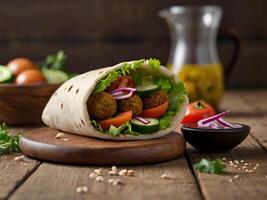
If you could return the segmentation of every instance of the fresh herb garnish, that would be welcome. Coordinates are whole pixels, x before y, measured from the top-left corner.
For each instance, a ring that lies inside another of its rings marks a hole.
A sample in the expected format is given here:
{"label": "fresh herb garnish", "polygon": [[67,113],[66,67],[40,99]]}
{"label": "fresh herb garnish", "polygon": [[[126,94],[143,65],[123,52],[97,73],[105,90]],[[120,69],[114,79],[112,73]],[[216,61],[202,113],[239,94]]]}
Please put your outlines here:
{"label": "fresh herb garnish", "polygon": [[7,154],[11,152],[20,152],[19,143],[19,139],[21,135],[22,134],[18,134],[15,136],[10,136],[9,134],[9,130],[6,124],[2,123],[4,124],[0,124],[0,155]]}
{"label": "fresh herb garnish", "polygon": [[61,50],[53,54],[48,55],[45,60],[40,62],[39,64],[40,68],[48,83],[53,84],[57,84],[65,82],[65,81],[74,77],[78,75],[77,73],[70,72],[65,69],[67,64],[67,56],[65,52]]}
{"label": "fresh herb garnish", "polygon": [[213,160],[203,159],[198,163],[194,164],[194,168],[200,172],[215,174],[221,174],[223,173],[226,166],[224,162],[220,159]]}
{"label": "fresh herb garnish", "polygon": [[63,50],[61,50],[53,54],[48,55],[45,60],[41,62],[39,66],[42,68],[50,69],[54,69],[64,71],[66,66],[67,56]]}

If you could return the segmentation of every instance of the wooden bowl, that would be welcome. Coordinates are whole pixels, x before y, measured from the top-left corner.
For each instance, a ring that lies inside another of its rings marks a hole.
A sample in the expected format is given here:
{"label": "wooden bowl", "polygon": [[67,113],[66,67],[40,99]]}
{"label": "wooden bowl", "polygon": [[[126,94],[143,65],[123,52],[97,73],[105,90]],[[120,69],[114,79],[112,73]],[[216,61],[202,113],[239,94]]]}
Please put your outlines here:
{"label": "wooden bowl", "polygon": [[195,124],[190,124],[192,125],[184,125],[180,128],[187,142],[197,149],[198,151],[211,153],[212,152],[226,152],[231,150],[241,143],[248,135],[250,131],[250,127],[246,125],[242,124],[238,124],[242,126],[240,128],[228,129],[214,129],[198,128],[197,129]]}
{"label": "wooden bowl", "polygon": [[27,86],[21,86],[13,84],[0,84],[0,123],[4,122],[9,125],[38,125],[42,123],[41,116],[43,110],[46,104],[51,96],[59,86],[59,84],[43,84]]}

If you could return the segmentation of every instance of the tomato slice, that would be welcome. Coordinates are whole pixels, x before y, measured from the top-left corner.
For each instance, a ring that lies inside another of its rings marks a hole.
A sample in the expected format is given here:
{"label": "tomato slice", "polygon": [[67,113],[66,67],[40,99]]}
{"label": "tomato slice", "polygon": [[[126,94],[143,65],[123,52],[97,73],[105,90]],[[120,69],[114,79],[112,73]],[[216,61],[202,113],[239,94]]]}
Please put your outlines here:
{"label": "tomato slice", "polygon": [[112,118],[105,120],[99,122],[101,126],[103,129],[107,129],[112,125],[116,127],[118,127],[126,123],[126,122],[131,120],[132,116],[132,111],[126,111],[128,112],[124,112],[117,115],[113,118]]}
{"label": "tomato slice", "polygon": [[116,89],[120,87],[130,87],[134,88],[135,85],[134,82],[133,78],[130,76],[122,76],[118,77],[115,81],[114,80],[111,84],[107,89],[108,93],[109,92]]}
{"label": "tomato slice", "polygon": [[142,117],[155,118],[159,118],[163,115],[164,115],[168,108],[169,101],[166,101],[166,102],[156,107],[144,110],[143,111],[141,114]]}
{"label": "tomato slice", "polygon": [[183,124],[196,123],[200,120],[214,115],[217,113],[215,111],[210,105],[203,101],[195,101],[197,102],[190,103],[187,107],[186,113],[181,123]]}

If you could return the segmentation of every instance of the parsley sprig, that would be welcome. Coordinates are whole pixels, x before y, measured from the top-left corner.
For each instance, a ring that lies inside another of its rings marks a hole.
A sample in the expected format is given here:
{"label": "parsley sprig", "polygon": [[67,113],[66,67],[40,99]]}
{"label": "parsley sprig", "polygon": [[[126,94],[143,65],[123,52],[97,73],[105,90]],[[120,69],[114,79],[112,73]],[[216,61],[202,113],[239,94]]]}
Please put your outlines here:
{"label": "parsley sprig", "polygon": [[203,159],[198,163],[194,164],[194,168],[200,172],[215,174],[221,174],[223,173],[226,166],[224,162],[220,159],[213,160]]}
{"label": "parsley sprig", "polygon": [[45,60],[40,63],[40,66],[41,68],[52,69],[58,70],[65,71],[66,64],[67,60],[67,56],[63,50],[61,50],[53,54],[48,55]]}
{"label": "parsley sprig", "polygon": [[7,154],[11,152],[20,152],[19,143],[19,139],[21,135],[22,134],[18,134],[15,136],[10,136],[9,134],[9,130],[6,124],[2,123],[4,124],[0,124],[0,155]]}

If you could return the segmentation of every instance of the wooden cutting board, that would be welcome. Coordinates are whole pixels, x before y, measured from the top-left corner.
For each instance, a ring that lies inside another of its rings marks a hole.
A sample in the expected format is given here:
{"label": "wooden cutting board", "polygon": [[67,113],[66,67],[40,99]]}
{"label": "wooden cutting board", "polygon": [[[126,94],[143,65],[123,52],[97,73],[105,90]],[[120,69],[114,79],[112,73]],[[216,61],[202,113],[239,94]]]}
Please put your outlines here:
{"label": "wooden cutting board", "polygon": [[20,147],[23,153],[28,156],[39,159],[53,162],[73,164],[98,165],[129,165],[153,163],[165,161],[173,159],[183,154],[186,144],[183,136],[177,132],[173,132],[161,138],[157,139],[138,141],[114,141],[97,139],[89,137],[85,137],[68,133],[64,133],[64,138],[56,139],[55,137],[60,131],[50,128],[41,128],[25,133],[20,140]]}

